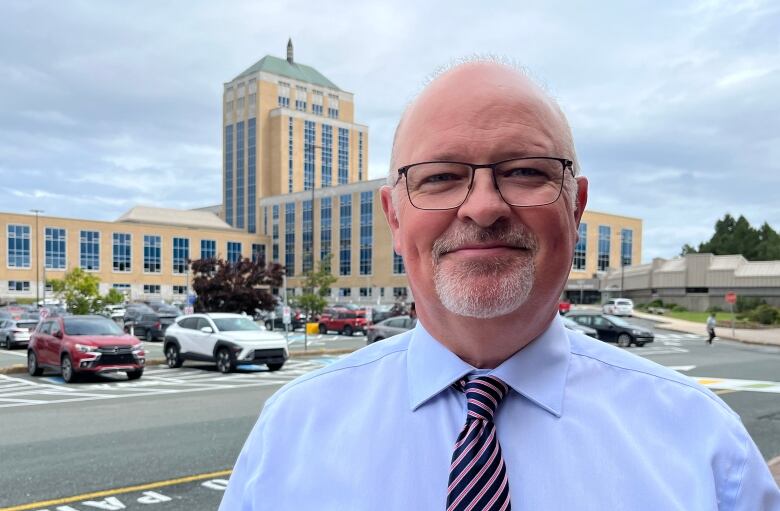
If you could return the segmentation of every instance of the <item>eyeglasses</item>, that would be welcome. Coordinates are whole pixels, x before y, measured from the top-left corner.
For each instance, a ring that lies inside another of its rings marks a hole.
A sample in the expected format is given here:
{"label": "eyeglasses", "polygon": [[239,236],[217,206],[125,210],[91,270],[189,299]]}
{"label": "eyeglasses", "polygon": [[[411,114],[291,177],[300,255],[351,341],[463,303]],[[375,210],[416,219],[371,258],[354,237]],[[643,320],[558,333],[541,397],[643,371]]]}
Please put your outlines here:
{"label": "eyeglasses", "polygon": [[472,187],[476,170],[482,168],[491,169],[495,187],[504,201],[511,206],[520,207],[542,206],[555,202],[562,192],[566,168],[574,178],[573,164],[571,160],[549,157],[530,157],[528,158],[515,158],[490,164],[475,164],[462,162],[442,161],[423,162],[405,166],[398,169],[398,183],[402,176],[406,176],[406,188],[410,202],[416,208],[426,210],[443,210],[457,208],[465,202]]}

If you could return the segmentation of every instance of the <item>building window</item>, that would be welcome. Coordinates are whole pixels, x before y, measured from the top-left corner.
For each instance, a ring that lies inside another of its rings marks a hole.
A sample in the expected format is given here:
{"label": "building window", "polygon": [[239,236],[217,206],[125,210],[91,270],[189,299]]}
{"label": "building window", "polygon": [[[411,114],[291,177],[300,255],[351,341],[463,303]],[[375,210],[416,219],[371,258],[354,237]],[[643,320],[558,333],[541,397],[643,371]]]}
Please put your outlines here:
{"label": "building window", "polygon": [[293,150],[293,119],[291,116],[288,120],[288,193],[293,193],[293,175],[294,171]]}
{"label": "building window", "polygon": [[130,272],[132,268],[131,260],[132,246],[132,235],[128,233],[113,233],[112,254],[112,261],[113,271],[120,272]]}
{"label": "building window", "polygon": [[252,108],[256,107],[256,93],[250,93],[248,97],[248,108]]}
{"label": "building window", "polygon": [[85,270],[96,271],[100,269],[100,231],[86,231],[82,230],[80,233],[80,267]]}
{"label": "building window", "polygon": [[363,133],[359,131],[358,136],[358,180],[363,180]]}
{"label": "building window", "polygon": [[621,229],[621,266],[630,266],[632,262],[633,231],[630,229]]}
{"label": "building window", "polygon": [[173,294],[176,295],[186,295],[187,293],[187,286],[183,285],[173,285]]}
{"label": "building window", "polygon": [[323,115],[323,92],[315,90],[312,93],[312,112],[317,115]]}
{"label": "building window", "polygon": [[248,186],[247,209],[248,207],[247,229],[249,233],[256,233],[256,153],[256,118],[252,118],[247,121],[247,164]]}
{"label": "building window", "polygon": [[161,237],[154,235],[144,235],[144,273],[161,273]]}
{"label": "building window", "polygon": [[268,208],[266,205],[263,209],[263,233],[266,237],[268,234]]}
{"label": "building window", "polygon": [[131,289],[131,285],[128,283],[113,283],[111,288],[115,289],[120,292],[126,296],[129,296]]}
{"label": "building window", "polygon": [[238,97],[236,101],[236,109],[239,110],[243,110],[244,106],[244,97]]}
{"label": "building window", "polygon": [[227,258],[228,262],[233,263],[239,262],[242,257],[242,246],[241,242],[235,242],[227,241]]}
{"label": "building window", "polygon": [[207,259],[216,258],[217,255],[216,250],[216,241],[204,239],[205,240],[201,240],[200,247],[200,259]]}
{"label": "building window", "polygon": [[64,228],[59,228],[45,227],[45,269],[65,269],[66,265],[66,234]]}
{"label": "building window", "polygon": [[307,108],[307,89],[302,86],[296,86],[296,92],[295,109],[301,111],[305,112]]}
{"label": "building window", "polygon": [[233,110],[233,102],[231,99],[230,101],[226,101],[225,106],[226,113],[227,112],[232,112]]}
{"label": "building window", "polygon": [[144,294],[151,295],[159,295],[160,293],[161,286],[158,284],[144,284],[143,286],[143,290]]}
{"label": "building window", "polygon": [[405,299],[408,295],[408,291],[406,287],[394,287],[393,290],[393,297],[397,299],[401,298]]}
{"label": "building window", "polygon": [[327,187],[331,186],[332,180],[332,141],[333,137],[332,132],[332,126],[325,124],[322,125],[321,144],[322,148],[321,153],[321,187]]}
{"label": "building window", "polygon": [[285,266],[287,275],[293,275],[295,271],[295,203],[287,203],[285,206]]}
{"label": "building window", "polygon": [[303,253],[302,268],[303,273],[309,272],[313,270],[313,261],[314,257],[313,248],[313,200],[304,200],[302,204],[302,249]]}
{"label": "building window", "polygon": [[372,295],[372,288],[370,287],[361,287],[359,290],[359,294],[361,298],[370,298]]}
{"label": "building window", "polygon": [[329,271],[331,262],[332,224],[332,198],[328,197],[322,198],[320,203],[321,207],[320,218],[320,259],[324,267]]}
{"label": "building window", "polygon": [[245,191],[244,172],[244,121],[236,123],[236,167],[235,171],[236,183],[236,221],[235,226],[240,229],[243,229],[245,225],[245,199],[244,195]]}
{"label": "building window", "polygon": [[272,261],[279,263],[279,218],[280,214],[279,209],[279,205],[273,205],[272,208]]}
{"label": "building window", "polygon": [[578,229],[579,235],[579,239],[575,247],[573,262],[573,270],[585,270],[586,266],[587,233],[587,224],[581,222]]}
{"label": "building window", "polygon": [[290,93],[290,84],[283,82],[278,82],[278,107],[288,108],[290,101],[289,97]]}
{"label": "building window", "polygon": [[339,100],[338,96],[333,94],[329,94],[328,97],[329,101],[328,102],[328,117],[338,119],[339,115]]}
{"label": "building window", "polygon": [[30,281],[17,281],[11,280],[13,281],[8,281],[8,292],[30,292]]}
{"label": "building window", "polygon": [[338,183],[339,185],[348,183],[349,175],[349,130],[345,128],[338,128]]}
{"label": "building window", "polygon": [[311,121],[304,121],[304,190],[310,190],[314,188],[315,180],[315,157],[314,153],[315,149],[315,123]]}
{"label": "building window", "polygon": [[351,275],[351,225],[352,221],[351,216],[351,194],[340,195],[340,252],[339,275]]}
{"label": "building window", "polygon": [[175,237],[173,239],[173,274],[183,274],[188,272],[189,262],[189,239],[185,238]]}
{"label": "building window", "polygon": [[351,288],[339,288],[339,297],[342,298],[347,297],[351,297]]}
{"label": "building window", "polygon": [[265,263],[266,257],[266,247],[264,244],[260,244],[252,243],[252,252],[251,254],[252,262],[257,263]]}
{"label": "building window", "polygon": [[598,248],[597,269],[600,271],[605,271],[610,265],[611,228],[608,226],[599,225],[599,231]]}
{"label": "building window", "polygon": [[393,274],[405,274],[405,268],[403,259],[400,255],[396,253],[393,248]]}
{"label": "building window", "polygon": [[225,128],[224,142],[225,144],[225,181],[224,190],[225,218],[226,222],[232,226],[234,222],[233,185],[233,126],[228,124]]}
{"label": "building window", "polygon": [[360,275],[370,275],[372,272],[372,256],[373,234],[373,191],[366,191],[360,193]]}
{"label": "building window", "polygon": [[15,225],[9,224],[7,227],[7,237],[8,245],[7,249],[8,265],[11,268],[28,268],[31,266],[30,255],[30,226],[26,225]]}

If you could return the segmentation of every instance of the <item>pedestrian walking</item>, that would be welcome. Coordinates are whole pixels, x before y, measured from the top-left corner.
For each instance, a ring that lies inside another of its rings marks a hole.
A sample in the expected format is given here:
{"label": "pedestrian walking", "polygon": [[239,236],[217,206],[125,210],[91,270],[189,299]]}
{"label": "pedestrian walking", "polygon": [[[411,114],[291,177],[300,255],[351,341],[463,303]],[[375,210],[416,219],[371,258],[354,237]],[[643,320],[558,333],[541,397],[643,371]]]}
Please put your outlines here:
{"label": "pedestrian walking", "polygon": [[715,332],[716,321],[715,312],[711,313],[706,322],[706,326],[709,337],[707,342],[710,346],[716,335]]}

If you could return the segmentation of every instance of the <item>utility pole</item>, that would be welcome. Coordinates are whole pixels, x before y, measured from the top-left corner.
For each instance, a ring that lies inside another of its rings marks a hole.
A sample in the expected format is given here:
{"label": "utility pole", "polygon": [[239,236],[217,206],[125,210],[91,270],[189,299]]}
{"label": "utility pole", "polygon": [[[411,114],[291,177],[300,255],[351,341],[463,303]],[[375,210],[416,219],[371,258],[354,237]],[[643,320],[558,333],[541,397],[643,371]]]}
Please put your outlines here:
{"label": "utility pole", "polygon": [[[39,238],[40,237],[39,230],[39,215],[44,210],[36,209],[29,210],[35,214],[35,235],[36,267],[36,306],[40,307],[40,297],[39,293],[41,284],[39,275],[40,265]],[[45,281],[43,284],[44,301],[45,303]],[[44,279],[45,277],[45,269],[44,271]]]}

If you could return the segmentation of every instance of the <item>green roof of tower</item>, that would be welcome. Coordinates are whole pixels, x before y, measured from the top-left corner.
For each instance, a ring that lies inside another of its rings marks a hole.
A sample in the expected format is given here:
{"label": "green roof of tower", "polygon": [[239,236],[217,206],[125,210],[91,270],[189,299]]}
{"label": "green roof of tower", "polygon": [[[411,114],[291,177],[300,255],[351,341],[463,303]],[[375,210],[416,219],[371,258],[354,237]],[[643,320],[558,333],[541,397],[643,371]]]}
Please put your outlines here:
{"label": "green roof of tower", "polygon": [[287,60],[267,55],[250,67],[234,78],[234,80],[262,71],[321,86],[337,90],[341,90],[340,88],[315,69],[306,65],[295,63],[291,63]]}

